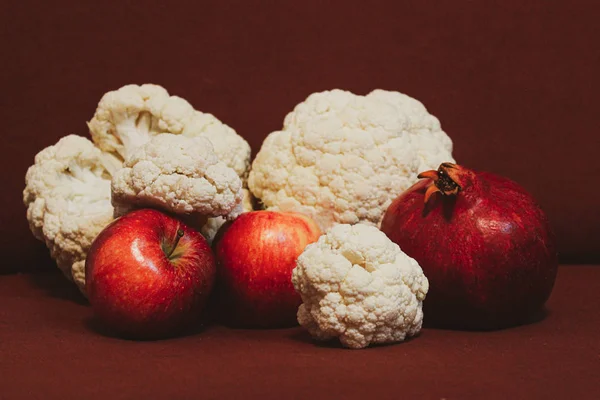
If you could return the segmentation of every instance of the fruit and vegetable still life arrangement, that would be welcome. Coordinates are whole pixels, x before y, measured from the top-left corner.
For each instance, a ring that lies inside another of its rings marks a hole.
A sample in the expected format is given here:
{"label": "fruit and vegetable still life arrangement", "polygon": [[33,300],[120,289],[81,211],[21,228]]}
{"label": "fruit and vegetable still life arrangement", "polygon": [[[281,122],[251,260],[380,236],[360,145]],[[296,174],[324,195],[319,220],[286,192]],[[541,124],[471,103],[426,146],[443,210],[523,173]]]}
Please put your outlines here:
{"label": "fruit and vegetable still life arrangement", "polygon": [[23,198],[31,233],[46,245],[57,266],[88,301],[96,322],[121,338],[148,340],[177,337],[207,319],[234,328],[270,329],[300,326],[316,341],[333,341],[351,349],[396,343],[418,336],[423,326],[448,329],[491,330],[517,327],[541,312],[554,287],[558,264],[555,239],[544,212],[523,187],[508,178],[482,171],[453,159],[453,141],[420,101],[397,91],[376,90],[362,96],[338,89],[311,94],[284,117],[282,129],[269,134],[253,159],[248,141],[213,115],[197,110],[187,101],[154,84],[128,85],[103,95],[89,121],[86,135],[69,134],[38,153],[26,174]]}

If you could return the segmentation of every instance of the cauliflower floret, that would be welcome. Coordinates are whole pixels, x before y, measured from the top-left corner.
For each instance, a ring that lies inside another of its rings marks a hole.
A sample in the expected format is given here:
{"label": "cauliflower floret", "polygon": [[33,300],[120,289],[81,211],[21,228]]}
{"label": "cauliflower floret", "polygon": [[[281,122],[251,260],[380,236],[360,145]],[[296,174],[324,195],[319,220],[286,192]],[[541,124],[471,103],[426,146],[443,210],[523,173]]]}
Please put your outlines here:
{"label": "cauliflower floret", "polygon": [[292,274],[292,281],[303,302],[298,311],[298,321],[315,339],[326,340],[338,337],[343,346],[358,349],[369,345],[398,342],[415,335],[421,330],[423,318],[422,305],[429,287],[429,283],[418,263],[407,255],[381,231],[374,227],[364,224],[351,225],[339,224],[320,237],[316,243],[308,245],[298,259]]}
{"label": "cauliflower floret", "polygon": [[324,231],[337,223],[354,224],[360,222],[377,226],[391,201],[416,181],[419,172],[436,168],[442,162],[452,162],[452,141],[442,129],[439,120],[428,112],[422,103],[402,93],[380,90],[375,90],[364,97],[337,89],[311,95],[285,117],[283,130],[271,133],[264,142],[252,165],[247,186],[267,209],[301,212],[313,217]]}
{"label": "cauliflower floret", "polygon": [[237,210],[225,216],[221,216],[212,218],[208,218],[207,222],[201,227],[200,232],[205,238],[210,245],[213,241],[220,228],[228,221],[234,219],[242,213],[253,211],[253,207],[252,196],[248,189],[242,189],[243,193],[243,198],[241,204],[240,203],[241,210]]}
{"label": "cauliflower floret", "polygon": [[213,146],[215,152],[221,161],[234,170],[242,180],[245,186],[250,167],[251,150],[249,144],[230,127],[224,124],[211,114],[196,111],[193,117],[184,130],[183,135],[194,137],[204,137],[210,140]]}
{"label": "cauliflower floret", "polygon": [[124,167],[116,172],[112,180],[112,201],[116,215],[121,215],[133,208],[148,207],[155,207],[174,214],[206,222],[206,217],[212,217],[228,215],[238,209],[243,197],[242,182],[234,170],[230,168],[217,157],[209,140],[202,137],[191,137],[169,134],[160,134],[151,138],[146,144],[138,148],[125,162]]}
{"label": "cauliflower floret", "polygon": [[85,258],[92,242],[101,230],[113,220],[113,209],[110,198],[110,178],[109,169],[104,164],[105,158],[101,151],[85,138],[75,135],[69,135],[59,140],[55,145],[47,147],[35,156],[35,163],[28,170],[25,178],[26,186],[23,193],[23,199],[27,209],[27,217],[30,228],[35,237],[45,243],[57,265],[67,278],[75,282],[84,295],[85,277]]}
{"label": "cauliflower floret", "polygon": [[250,145],[231,128],[221,122],[212,115],[195,110],[190,103],[178,96],[172,96],[161,86],[152,84],[136,85],[125,85],[117,90],[106,93],[99,102],[96,112],[88,126],[93,140],[102,150],[112,153],[121,160],[126,160],[136,149],[145,144],[154,136],[163,133],[178,134],[193,137],[204,137],[210,140],[218,157],[235,171],[242,179],[246,178],[250,162]]}

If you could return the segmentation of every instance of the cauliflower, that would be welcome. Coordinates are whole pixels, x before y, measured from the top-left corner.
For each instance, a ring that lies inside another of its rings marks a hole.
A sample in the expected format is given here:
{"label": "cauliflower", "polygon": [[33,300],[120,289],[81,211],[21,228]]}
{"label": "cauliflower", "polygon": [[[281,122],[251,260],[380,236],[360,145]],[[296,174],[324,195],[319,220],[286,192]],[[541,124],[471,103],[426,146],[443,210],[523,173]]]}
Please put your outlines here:
{"label": "cauliflower", "polygon": [[452,162],[452,141],[441,128],[439,120],[427,112],[422,103],[402,93],[379,90],[361,96],[337,89],[311,95],[286,116],[282,130],[271,133],[264,142],[252,165],[247,187],[268,209],[301,212],[314,218],[324,231],[337,223],[354,224],[360,222],[377,226],[391,201],[416,181],[419,172],[436,168],[442,162]]}
{"label": "cauliflower", "polygon": [[113,211],[110,196],[110,167],[105,166],[106,156],[86,138],[75,135],[69,135],[59,140],[55,145],[45,148],[36,155],[34,165],[30,166],[25,177],[26,186],[23,192],[23,201],[27,208],[27,217],[30,228],[35,237],[45,243],[57,265],[67,278],[75,282],[84,295],[85,277],[85,259],[92,242],[100,231],[113,220]]}
{"label": "cauliflower", "polygon": [[338,337],[343,346],[357,349],[366,347],[371,344],[379,344],[403,341],[407,337],[416,335],[421,329],[423,318],[422,305],[429,287],[429,283],[418,263],[407,255],[383,233],[376,228],[365,224],[349,225],[340,223],[320,237],[318,241],[309,245],[299,257],[292,275],[292,281],[303,302],[298,311],[298,321],[315,339],[326,340]]}
{"label": "cauliflower", "polygon": [[209,140],[202,137],[191,137],[169,134],[161,134],[152,137],[148,142],[135,150],[126,160],[123,168],[116,172],[112,180],[112,203],[115,208],[115,215],[122,215],[132,208],[147,207],[155,207],[180,216],[186,217],[191,221],[199,221],[206,222],[206,217],[227,216],[234,217],[241,212],[241,202],[243,197],[242,182],[234,170],[230,168],[217,157]]}
{"label": "cauliflower", "polygon": [[250,162],[250,145],[230,127],[222,123],[212,115],[195,110],[186,100],[177,96],[172,96],[160,85],[146,84],[140,86],[131,84],[124,86],[117,90],[106,93],[100,101],[94,116],[88,124],[93,141],[103,150],[113,154],[122,161],[127,159],[136,149],[145,144],[154,136],[163,133],[168,133],[194,137],[204,137],[210,140],[218,157],[236,172],[242,179],[246,178]]}

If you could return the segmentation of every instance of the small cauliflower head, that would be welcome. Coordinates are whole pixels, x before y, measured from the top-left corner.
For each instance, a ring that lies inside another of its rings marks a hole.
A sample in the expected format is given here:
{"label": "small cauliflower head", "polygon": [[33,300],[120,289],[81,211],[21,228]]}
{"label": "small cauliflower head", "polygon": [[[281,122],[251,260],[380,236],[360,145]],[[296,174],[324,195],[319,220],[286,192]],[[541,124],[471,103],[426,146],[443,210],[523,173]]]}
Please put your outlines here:
{"label": "small cauliflower head", "polygon": [[374,227],[364,224],[351,225],[339,224],[320,237],[318,241],[309,245],[299,257],[292,275],[292,281],[303,302],[297,313],[298,321],[315,339],[324,340],[338,338],[343,346],[355,349],[365,348],[371,344],[382,344],[399,342],[418,333],[422,326],[423,316],[422,305],[429,287],[429,283],[418,263],[407,255],[381,231]]}
{"label": "small cauliflower head", "polygon": [[124,167],[114,174],[111,187],[112,195],[112,203],[115,208],[115,216],[122,215],[134,208],[153,207],[187,218],[191,221],[199,221],[206,222],[206,218],[228,215],[237,210],[241,211],[241,203],[243,198],[242,181],[234,170],[221,161],[214,152],[210,141],[202,137],[191,137],[169,134],[160,134],[151,138],[147,143],[138,148],[124,163]]}
{"label": "small cauliflower head", "polygon": [[75,135],[69,135],[60,139],[57,143],[42,150],[35,157],[35,163],[28,169],[25,179],[26,186],[23,193],[23,199],[27,209],[27,217],[30,228],[35,237],[45,243],[57,265],[68,279],[75,282],[84,295],[85,279],[85,258],[93,240],[113,219],[113,210],[110,197],[110,175],[104,163],[105,159],[101,151],[88,139]]}
{"label": "small cauliflower head", "polygon": [[113,154],[122,161],[127,159],[135,150],[148,142],[153,136],[164,133],[168,133],[192,137],[203,137],[210,140],[218,157],[236,172],[242,179],[246,178],[250,163],[250,145],[230,127],[224,124],[212,115],[195,110],[189,102],[179,96],[171,96],[162,86],[151,84],[136,85],[132,84],[107,93],[101,98],[94,116],[88,123],[89,130],[93,140],[102,150]]}
{"label": "small cauliflower head", "polygon": [[337,89],[311,95],[286,116],[282,130],[271,133],[265,140],[253,163],[247,186],[267,209],[301,212],[314,218],[324,231],[337,223],[354,224],[360,222],[377,226],[391,201],[416,181],[419,172],[436,168],[441,162],[452,161],[452,141],[442,129],[439,120],[428,112],[422,103],[402,93],[376,89],[364,97]]}

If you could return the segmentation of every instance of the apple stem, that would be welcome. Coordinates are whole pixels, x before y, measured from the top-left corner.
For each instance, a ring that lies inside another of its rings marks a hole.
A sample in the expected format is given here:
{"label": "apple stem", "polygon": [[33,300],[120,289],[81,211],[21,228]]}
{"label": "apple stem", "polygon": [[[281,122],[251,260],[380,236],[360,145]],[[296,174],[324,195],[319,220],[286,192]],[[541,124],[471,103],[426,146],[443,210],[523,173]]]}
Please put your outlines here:
{"label": "apple stem", "polygon": [[180,240],[184,235],[184,231],[182,229],[178,229],[177,232],[177,237],[176,237],[174,245],[171,248],[171,249],[167,255],[167,258],[170,258],[173,253],[177,247],[178,244]]}

